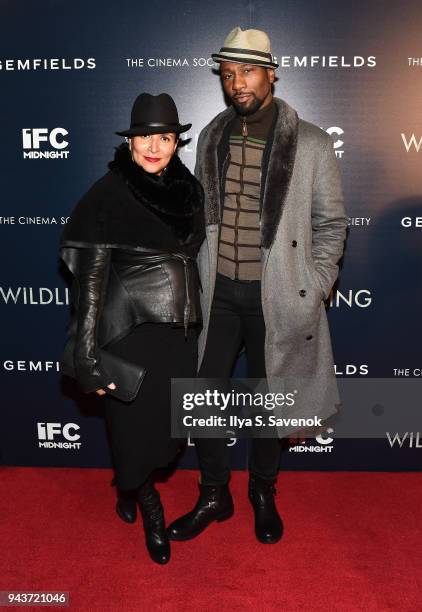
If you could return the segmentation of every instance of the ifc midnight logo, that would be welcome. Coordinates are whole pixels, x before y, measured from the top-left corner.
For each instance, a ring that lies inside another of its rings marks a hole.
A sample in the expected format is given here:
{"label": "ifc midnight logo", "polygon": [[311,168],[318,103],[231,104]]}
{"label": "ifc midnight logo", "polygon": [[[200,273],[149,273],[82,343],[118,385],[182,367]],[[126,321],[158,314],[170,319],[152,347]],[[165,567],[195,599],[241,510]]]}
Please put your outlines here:
{"label": "ifc midnight logo", "polygon": [[80,428],[79,424],[71,423],[67,423],[63,425],[60,423],[38,422],[37,425],[37,435],[39,448],[50,449],[74,449],[79,450],[81,446],[81,442],[78,442],[81,436],[77,432]]}
{"label": "ifc midnight logo", "polygon": [[46,128],[22,128],[23,159],[67,159],[69,155],[69,150],[67,150],[69,143],[65,138],[69,133],[65,128],[59,127],[50,130]]}

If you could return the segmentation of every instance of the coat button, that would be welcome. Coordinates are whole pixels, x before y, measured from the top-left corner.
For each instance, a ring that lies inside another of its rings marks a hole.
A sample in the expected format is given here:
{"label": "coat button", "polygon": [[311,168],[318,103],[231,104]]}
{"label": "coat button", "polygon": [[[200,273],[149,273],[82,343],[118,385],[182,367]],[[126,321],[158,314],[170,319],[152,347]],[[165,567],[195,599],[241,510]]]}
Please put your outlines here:
{"label": "coat button", "polygon": [[306,295],[306,290],[302,289],[299,291],[299,295],[302,297],[305,297]]}
{"label": "coat button", "polygon": [[306,340],[310,340],[314,337],[311,335],[310,335],[306,337]]}
{"label": "coat button", "polygon": [[297,247],[297,241],[295,240],[293,240],[291,244],[293,248],[294,247]]}

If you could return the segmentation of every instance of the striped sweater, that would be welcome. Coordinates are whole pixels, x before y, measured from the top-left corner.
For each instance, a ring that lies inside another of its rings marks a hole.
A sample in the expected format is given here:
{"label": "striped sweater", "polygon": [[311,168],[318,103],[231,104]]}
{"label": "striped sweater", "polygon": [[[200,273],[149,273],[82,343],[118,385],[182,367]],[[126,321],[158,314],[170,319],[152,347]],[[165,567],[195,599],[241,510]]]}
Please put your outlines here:
{"label": "striped sweater", "polygon": [[265,148],[267,136],[276,113],[275,103],[271,102],[268,106],[249,116],[239,117],[235,122],[229,139],[230,159],[225,179],[224,200],[220,233],[218,261],[218,272],[232,279],[247,280],[259,280],[261,264],[260,210],[261,172],[262,156]]}

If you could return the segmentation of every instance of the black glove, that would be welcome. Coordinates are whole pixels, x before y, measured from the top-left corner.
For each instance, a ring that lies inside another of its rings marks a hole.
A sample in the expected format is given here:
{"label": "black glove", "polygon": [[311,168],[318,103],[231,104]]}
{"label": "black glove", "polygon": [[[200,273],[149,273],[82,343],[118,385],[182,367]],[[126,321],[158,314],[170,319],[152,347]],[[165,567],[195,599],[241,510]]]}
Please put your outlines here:
{"label": "black glove", "polygon": [[83,248],[79,254],[79,266],[77,280],[79,287],[79,292],[77,310],[77,325],[74,355],[74,363],[77,382],[84,392],[90,392],[105,387],[112,382],[100,363],[97,340],[97,333],[99,321],[107,287],[110,268],[111,250],[104,247],[95,247],[91,248]]}

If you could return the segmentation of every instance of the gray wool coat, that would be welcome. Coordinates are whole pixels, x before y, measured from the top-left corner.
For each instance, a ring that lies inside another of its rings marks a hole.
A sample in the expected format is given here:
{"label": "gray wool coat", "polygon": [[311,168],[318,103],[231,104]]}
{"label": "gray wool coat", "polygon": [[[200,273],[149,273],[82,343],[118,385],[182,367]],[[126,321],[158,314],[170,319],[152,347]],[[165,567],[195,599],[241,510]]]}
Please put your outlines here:
{"label": "gray wool coat", "polygon": [[[303,389],[302,397],[312,400],[313,412],[317,414],[330,414],[334,412],[332,405],[337,393],[330,336],[324,302],[328,297],[338,274],[338,261],[342,256],[348,220],[344,210],[340,175],[330,136],[320,128],[299,118],[296,111],[281,99],[274,98],[278,112],[266,173],[262,178],[261,240],[262,246],[261,288],[262,304],[266,329],[265,348],[266,373],[268,378],[290,378],[311,381],[307,389]],[[235,117],[235,111],[230,107],[215,117],[201,132],[198,142],[195,173],[205,190],[206,238],[200,250],[198,262],[203,289],[202,297],[203,329],[199,339],[199,366],[204,354],[217,268],[219,225],[221,218],[223,165],[219,146],[224,130]]]}

